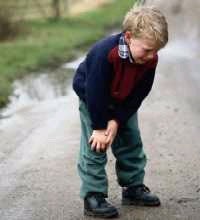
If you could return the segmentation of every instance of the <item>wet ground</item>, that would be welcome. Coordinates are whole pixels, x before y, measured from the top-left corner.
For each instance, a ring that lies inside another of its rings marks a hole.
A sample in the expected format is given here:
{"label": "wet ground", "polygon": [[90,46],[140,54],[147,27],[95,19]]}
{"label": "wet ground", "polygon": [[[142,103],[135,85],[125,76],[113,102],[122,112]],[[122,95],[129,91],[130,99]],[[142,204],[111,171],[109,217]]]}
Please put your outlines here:
{"label": "wet ground", "polygon": [[[69,69],[78,63],[69,63],[50,73],[34,74],[20,81],[16,81],[14,85],[15,89],[11,104],[1,112],[0,131],[0,219],[5,220],[42,220],[46,219],[57,220],[92,219],[83,216],[83,205],[79,197],[79,191],[80,181],[76,169],[80,132],[79,125],[78,104],[77,99],[71,89],[71,78],[73,71]],[[109,178],[109,200],[120,209],[120,219],[133,220],[200,220],[200,145],[199,141],[200,127],[200,100],[199,96],[200,86],[200,57],[199,42],[195,39],[195,35],[182,37],[173,36],[169,44],[160,54],[160,60],[153,89],[150,96],[146,99],[139,112],[140,127],[148,159],[145,182],[152,190],[160,196],[163,205],[158,208],[122,207],[120,189],[116,182],[114,167],[114,159],[110,151],[107,169]],[[179,29],[185,29],[182,25]]]}

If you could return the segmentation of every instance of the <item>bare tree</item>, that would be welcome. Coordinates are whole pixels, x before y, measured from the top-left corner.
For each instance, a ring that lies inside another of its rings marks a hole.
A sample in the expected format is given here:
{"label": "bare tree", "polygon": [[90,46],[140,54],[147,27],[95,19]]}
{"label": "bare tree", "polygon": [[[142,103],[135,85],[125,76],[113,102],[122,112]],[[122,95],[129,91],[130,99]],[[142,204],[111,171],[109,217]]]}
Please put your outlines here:
{"label": "bare tree", "polygon": [[61,15],[60,10],[60,0],[52,0],[52,6],[54,14],[54,18],[57,19],[59,19]]}

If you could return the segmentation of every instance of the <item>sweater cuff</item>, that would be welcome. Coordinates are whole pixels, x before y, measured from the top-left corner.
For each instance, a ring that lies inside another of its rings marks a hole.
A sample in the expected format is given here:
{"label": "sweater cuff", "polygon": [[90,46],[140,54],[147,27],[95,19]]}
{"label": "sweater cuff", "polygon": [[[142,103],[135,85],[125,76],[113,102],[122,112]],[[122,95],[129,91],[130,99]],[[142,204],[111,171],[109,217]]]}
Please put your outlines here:
{"label": "sweater cuff", "polygon": [[104,122],[92,123],[91,126],[93,130],[102,130],[107,128],[107,121]]}

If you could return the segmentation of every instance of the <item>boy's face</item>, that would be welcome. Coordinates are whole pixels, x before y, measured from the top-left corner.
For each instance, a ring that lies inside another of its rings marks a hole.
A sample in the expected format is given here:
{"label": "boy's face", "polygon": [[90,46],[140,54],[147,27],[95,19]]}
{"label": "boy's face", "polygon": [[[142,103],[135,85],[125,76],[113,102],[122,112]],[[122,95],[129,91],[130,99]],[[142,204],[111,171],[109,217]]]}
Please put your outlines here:
{"label": "boy's face", "polygon": [[158,51],[155,47],[154,43],[151,41],[147,39],[138,38],[134,38],[131,34],[132,33],[128,31],[126,32],[125,33],[125,40],[128,46],[132,56],[135,62],[139,64],[143,64],[149,61],[154,58],[154,57]]}

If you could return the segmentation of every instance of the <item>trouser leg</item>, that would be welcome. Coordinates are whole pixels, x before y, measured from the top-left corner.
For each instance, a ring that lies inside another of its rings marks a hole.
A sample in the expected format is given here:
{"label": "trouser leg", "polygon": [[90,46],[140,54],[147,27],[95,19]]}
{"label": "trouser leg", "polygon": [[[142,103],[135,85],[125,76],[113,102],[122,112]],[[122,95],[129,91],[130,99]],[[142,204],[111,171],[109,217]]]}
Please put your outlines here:
{"label": "trouser leg", "polygon": [[112,146],[112,151],[116,158],[116,172],[118,179],[119,184],[123,187],[132,185],[136,185],[141,184],[143,183],[145,171],[144,170],[146,163],[146,158],[145,154],[143,150],[143,146],[138,125],[137,113],[131,117],[125,125],[120,128],[114,142]]}
{"label": "trouser leg", "polygon": [[107,161],[107,157],[106,153],[102,152],[98,153],[94,151],[92,151],[90,146],[88,143],[88,141],[92,133],[91,122],[90,117],[85,104],[83,103],[85,102],[80,101],[79,109],[80,113],[81,127],[81,133],[80,150],[78,164],[78,170],[82,183],[80,192],[80,196],[84,199],[88,192],[102,192],[107,198],[108,184],[107,177],[105,169],[105,166]]}

